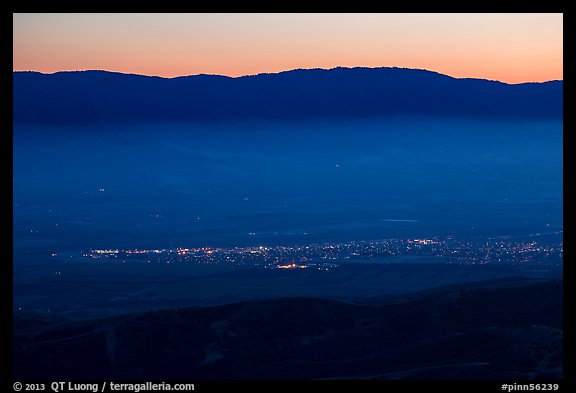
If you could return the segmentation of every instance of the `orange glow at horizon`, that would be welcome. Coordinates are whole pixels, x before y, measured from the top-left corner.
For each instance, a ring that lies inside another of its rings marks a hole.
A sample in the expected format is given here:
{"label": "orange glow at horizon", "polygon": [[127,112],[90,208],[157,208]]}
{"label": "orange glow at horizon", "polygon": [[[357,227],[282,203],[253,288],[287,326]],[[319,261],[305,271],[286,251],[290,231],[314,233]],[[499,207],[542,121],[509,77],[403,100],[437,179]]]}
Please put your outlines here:
{"label": "orange glow at horizon", "polygon": [[13,69],[38,71],[46,73],[68,70],[101,69],[111,71],[168,77],[206,73],[234,76],[283,71],[298,68],[371,67],[399,67],[428,69],[452,76],[492,79],[510,83],[533,82],[563,79],[563,14],[14,14]]}

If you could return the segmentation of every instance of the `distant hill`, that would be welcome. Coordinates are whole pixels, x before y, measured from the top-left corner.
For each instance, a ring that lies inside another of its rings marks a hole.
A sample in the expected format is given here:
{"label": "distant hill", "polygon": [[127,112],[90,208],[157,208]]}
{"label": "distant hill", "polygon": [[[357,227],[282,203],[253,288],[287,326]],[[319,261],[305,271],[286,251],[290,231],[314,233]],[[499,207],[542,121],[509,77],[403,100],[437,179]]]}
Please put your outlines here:
{"label": "distant hill", "polygon": [[283,298],[253,301],[203,308],[199,307],[175,309],[89,321],[48,321],[36,317],[14,316],[14,380],[50,379],[54,380],[101,379],[145,380],[256,379],[451,379],[533,380],[542,381],[562,378],[563,364],[562,280],[540,282],[512,280],[464,285],[406,297],[400,302],[375,298],[365,303],[348,303],[315,298]]}
{"label": "distant hill", "polygon": [[35,124],[101,124],[262,119],[279,120],[346,119],[393,116],[439,116],[487,119],[562,119],[563,81],[511,85],[499,82],[477,79],[457,79],[431,71],[399,68],[336,68],[328,70],[320,69],[298,70],[233,78],[213,75],[197,75],[170,79],[100,71],[61,72],[53,74],[43,74],[35,72],[13,72],[14,123]]}

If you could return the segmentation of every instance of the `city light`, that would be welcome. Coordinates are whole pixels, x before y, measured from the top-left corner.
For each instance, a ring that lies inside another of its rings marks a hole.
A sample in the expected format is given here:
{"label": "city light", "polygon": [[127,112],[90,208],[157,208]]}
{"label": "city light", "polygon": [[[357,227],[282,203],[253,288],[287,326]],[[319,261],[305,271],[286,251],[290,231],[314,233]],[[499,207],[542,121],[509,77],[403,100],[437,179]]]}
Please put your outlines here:
{"label": "city light", "polygon": [[423,238],[382,239],[378,240],[284,246],[261,246],[228,248],[220,247],[179,247],[172,249],[115,249],[109,248],[84,251],[53,251],[50,256],[57,258],[92,260],[100,262],[182,263],[211,264],[232,264],[240,266],[251,266],[282,269],[333,268],[353,263],[376,263],[381,264],[402,262],[402,258],[410,258],[415,261],[465,265],[470,264],[551,264],[558,265],[562,264],[563,250],[562,241],[550,242],[538,242],[532,239],[491,238],[473,241],[448,237],[442,238]]}

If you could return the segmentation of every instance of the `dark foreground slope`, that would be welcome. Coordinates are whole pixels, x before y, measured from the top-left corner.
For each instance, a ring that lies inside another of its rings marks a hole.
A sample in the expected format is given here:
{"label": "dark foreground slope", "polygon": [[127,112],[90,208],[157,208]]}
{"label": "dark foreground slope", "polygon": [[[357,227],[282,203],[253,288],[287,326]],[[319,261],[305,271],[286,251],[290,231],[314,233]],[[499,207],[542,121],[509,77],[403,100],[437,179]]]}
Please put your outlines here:
{"label": "dark foreground slope", "polygon": [[37,378],[70,380],[77,379],[102,379],[167,380],[180,377],[187,380],[210,379],[501,379],[513,380],[562,378],[562,281],[522,282],[515,282],[450,288],[393,302],[376,299],[366,303],[356,304],[313,298],[285,298],[238,303],[214,307],[170,310],[85,322],[37,321],[21,318],[15,319],[14,352],[14,378],[25,380]]}
{"label": "dark foreground slope", "polygon": [[264,74],[234,78],[212,75],[200,75],[168,79],[99,71],[63,72],[48,75],[32,72],[14,72],[14,123],[63,125],[168,122],[172,123],[196,121],[263,119],[275,120],[348,119],[394,116],[428,116],[526,120],[561,119],[563,82],[529,83],[514,85],[479,79],[457,79],[431,71],[395,68],[337,68],[329,70],[317,69],[288,71],[275,74]]}

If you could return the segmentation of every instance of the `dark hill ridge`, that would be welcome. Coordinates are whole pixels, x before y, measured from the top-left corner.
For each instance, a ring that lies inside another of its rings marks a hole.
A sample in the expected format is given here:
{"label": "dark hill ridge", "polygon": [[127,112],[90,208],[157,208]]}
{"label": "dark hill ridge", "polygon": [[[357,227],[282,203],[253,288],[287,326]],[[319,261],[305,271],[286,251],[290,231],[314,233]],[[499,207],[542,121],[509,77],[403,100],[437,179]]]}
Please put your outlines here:
{"label": "dark hill ridge", "polygon": [[15,319],[14,352],[14,378],[18,380],[49,379],[199,380],[236,379],[454,379],[546,380],[562,378],[563,323],[562,318],[562,282],[558,280],[539,282],[528,281],[523,285],[515,279],[510,285],[503,283],[484,285],[478,283],[465,287],[418,295],[402,303],[372,300],[368,303],[348,303],[315,298],[285,298],[244,302],[205,308],[198,307],[149,312],[144,314],[120,316],[92,321],[41,323],[35,330],[29,321]]}
{"label": "dark hill ridge", "polygon": [[458,79],[426,70],[394,68],[336,68],[331,70],[317,69],[288,71],[275,74],[262,74],[235,78],[212,75],[187,76],[170,79],[100,71],[61,72],[53,74],[44,74],[33,72],[13,72],[14,123],[63,125],[201,121],[257,119],[278,120],[344,119],[395,116],[436,116],[487,119],[562,119],[563,81],[511,85],[495,81],[476,79]]}

